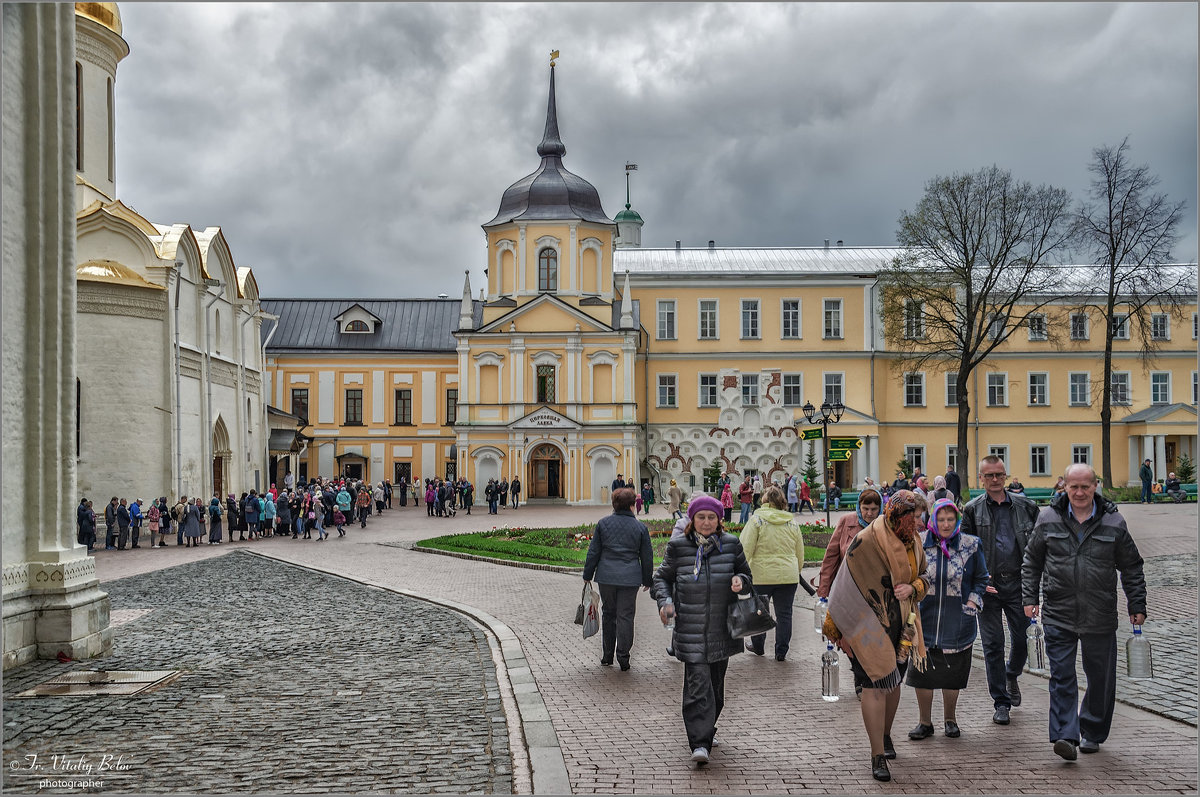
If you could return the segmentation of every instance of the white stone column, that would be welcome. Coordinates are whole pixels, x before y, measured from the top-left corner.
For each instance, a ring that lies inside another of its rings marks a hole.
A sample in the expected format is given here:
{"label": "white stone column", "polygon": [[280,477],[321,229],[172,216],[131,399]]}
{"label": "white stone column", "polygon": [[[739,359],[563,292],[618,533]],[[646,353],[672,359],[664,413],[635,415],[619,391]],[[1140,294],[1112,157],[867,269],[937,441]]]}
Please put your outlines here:
{"label": "white stone column", "polygon": [[[1128,439],[1129,463],[1129,469],[1127,479],[1127,485],[1141,484],[1138,476],[1141,460],[1139,456],[1139,437],[1131,435]],[[1097,452],[1093,449],[1093,460],[1092,464],[1094,468],[1096,467],[1095,456]]]}
{"label": "white stone column", "polygon": [[874,479],[884,479],[884,474],[880,471],[879,458],[879,449],[878,435],[871,435],[866,437],[865,445],[867,457],[867,474]]}
{"label": "white stone column", "polygon": [[[3,253],[2,371],[0,393],[3,404],[2,486],[5,496],[39,496],[37,512],[3,512],[3,630],[5,670],[36,658],[55,658],[60,652],[78,660],[105,654],[111,650],[110,599],[99,589],[94,560],[76,540],[77,474],[74,448],[76,356],[75,209],[75,16],[72,4],[4,4],[2,29],[3,171],[2,245]],[[102,515],[104,499],[94,499]]]}
{"label": "white stone column", "polygon": [[1154,454],[1152,466],[1156,480],[1166,478],[1166,471],[1165,435],[1154,435]]}
{"label": "white stone column", "polygon": [[[1140,462],[1144,462],[1147,458],[1153,460],[1154,456],[1154,435],[1142,435],[1142,453]],[[1140,475],[1138,478],[1140,483]]]}

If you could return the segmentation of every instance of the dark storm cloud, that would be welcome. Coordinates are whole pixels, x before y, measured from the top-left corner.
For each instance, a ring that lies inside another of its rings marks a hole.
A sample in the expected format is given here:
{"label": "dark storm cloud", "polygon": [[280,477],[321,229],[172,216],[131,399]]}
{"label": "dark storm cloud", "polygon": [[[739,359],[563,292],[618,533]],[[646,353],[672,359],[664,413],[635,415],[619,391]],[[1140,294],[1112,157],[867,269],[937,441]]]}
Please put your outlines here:
{"label": "dark storm cloud", "polygon": [[642,242],[648,246],[694,245],[819,245],[825,237],[862,245],[892,245],[899,212],[916,204],[927,179],[996,163],[1024,180],[1062,186],[1079,198],[1087,187],[1090,150],[1130,135],[1134,157],[1163,177],[1162,190],[1190,205],[1177,260],[1196,261],[1197,11],[1191,4],[385,4],[126,4],[121,7],[131,54],[121,65],[118,79],[119,195],[155,222],[222,226],[238,264],[253,266],[264,296],[458,295],[467,269],[477,292],[487,260],[480,225],[494,215],[504,188],[535,169],[544,120],[548,52],[559,48],[558,107],[567,168],[596,184],[610,218],[625,205],[624,162],[635,161],[632,204],[647,219]]}

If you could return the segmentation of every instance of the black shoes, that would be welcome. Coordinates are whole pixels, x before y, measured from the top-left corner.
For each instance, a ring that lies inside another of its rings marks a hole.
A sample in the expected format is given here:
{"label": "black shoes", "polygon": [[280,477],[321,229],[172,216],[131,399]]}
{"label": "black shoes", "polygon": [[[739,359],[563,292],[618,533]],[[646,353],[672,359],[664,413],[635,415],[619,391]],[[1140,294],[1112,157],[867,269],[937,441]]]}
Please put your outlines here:
{"label": "black shoes", "polygon": [[1077,745],[1073,740],[1061,739],[1053,743],[1053,751],[1062,758],[1068,761],[1075,761],[1077,758]]}
{"label": "black shoes", "polygon": [[[927,738],[933,735],[935,731],[933,725],[919,724],[907,734],[911,740],[919,740]],[[947,725],[947,733],[949,732]]]}
{"label": "black shoes", "polygon": [[955,721],[951,720],[946,720],[944,724],[945,730],[945,736],[949,738],[958,738],[961,734],[961,730]]}
{"label": "black shoes", "polygon": [[1000,706],[995,709],[993,717],[993,723],[1001,725],[1008,725],[1010,722],[1010,708],[1007,706]]}
{"label": "black shoes", "polygon": [[603,666],[612,666],[614,660],[610,658],[602,658],[599,663]]}
{"label": "black shoes", "polygon": [[1016,679],[1008,679],[1006,685],[1012,707],[1019,707],[1022,701],[1022,697],[1020,689]]}
{"label": "black shoes", "polygon": [[1079,751],[1086,754],[1093,754],[1099,752],[1100,747],[1100,743],[1083,738],[1082,737],[1079,747]]}
{"label": "black shoes", "polygon": [[745,641],[745,650],[759,656],[765,656],[765,648],[762,650],[756,649],[750,641]]}
{"label": "black shoes", "polygon": [[884,735],[883,744],[885,758],[890,759],[894,759],[897,757],[897,753],[890,735]]}
{"label": "black shoes", "polygon": [[878,755],[872,757],[872,775],[875,780],[887,782],[891,780],[890,771],[888,767],[886,754]]}
{"label": "black shoes", "polygon": [[630,668],[630,663],[628,659],[624,661],[619,661],[618,663],[621,671],[628,671]]}
{"label": "black shoes", "polygon": [[786,655],[775,654],[775,660],[778,662],[782,662],[786,661]]}

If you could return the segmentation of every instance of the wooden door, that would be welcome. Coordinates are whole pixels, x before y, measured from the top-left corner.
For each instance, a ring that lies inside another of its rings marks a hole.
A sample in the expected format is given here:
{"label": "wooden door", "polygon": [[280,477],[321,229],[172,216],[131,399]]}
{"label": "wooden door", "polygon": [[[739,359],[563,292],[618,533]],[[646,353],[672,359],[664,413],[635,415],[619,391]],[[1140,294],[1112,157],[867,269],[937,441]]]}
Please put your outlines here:
{"label": "wooden door", "polygon": [[538,460],[534,462],[534,471],[533,488],[531,492],[531,497],[545,498],[549,496],[549,470],[550,462],[546,460]]}
{"label": "wooden door", "polygon": [[212,463],[212,477],[213,489],[217,495],[222,496],[226,494],[223,481],[223,461],[221,457],[214,457]]}

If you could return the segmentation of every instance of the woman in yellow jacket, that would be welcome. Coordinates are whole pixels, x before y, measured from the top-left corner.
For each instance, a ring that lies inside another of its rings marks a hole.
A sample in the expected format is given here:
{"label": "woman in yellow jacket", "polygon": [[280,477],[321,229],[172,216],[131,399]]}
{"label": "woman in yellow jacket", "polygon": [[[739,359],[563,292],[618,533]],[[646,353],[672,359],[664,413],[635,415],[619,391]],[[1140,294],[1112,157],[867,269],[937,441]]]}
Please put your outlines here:
{"label": "woman in yellow jacket", "polygon": [[[785,494],[778,486],[772,485],[764,496],[764,505],[754,512],[739,536],[751,570],[756,592],[770,597],[774,605],[776,624],[775,631],[775,660],[781,662],[786,660],[792,631],[792,610],[804,557],[804,546],[802,534],[787,506]],[[747,650],[760,656],[765,655],[765,634],[751,636],[745,646]]]}

